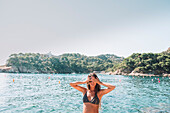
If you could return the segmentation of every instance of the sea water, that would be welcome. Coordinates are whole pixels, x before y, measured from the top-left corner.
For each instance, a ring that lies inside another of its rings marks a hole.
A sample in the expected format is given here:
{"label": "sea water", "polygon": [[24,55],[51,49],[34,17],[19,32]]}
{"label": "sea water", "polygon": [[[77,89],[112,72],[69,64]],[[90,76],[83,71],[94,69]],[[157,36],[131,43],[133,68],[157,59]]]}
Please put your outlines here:
{"label": "sea water", "polygon": [[[52,112],[57,113],[81,113],[83,109],[83,97],[82,93],[75,89],[70,86],[69,83],[79,81],[85,81],[87,77],[87,74],[18,74],[4,73],[0,73],[0,112],[21,113],[19,112],[30,113]],[[170,113],[170,77],[138,77],[118,75],[106,75],[98,74],[100,81],[104,82],[109,83],[116,86],[114,90],[107,94],[102,97],[101,104],[100,113],[127,113],[131,112],[136,113]],[[107,87],[102,86],[102,90]],[[81,86],[86,87],[83,83]]]}

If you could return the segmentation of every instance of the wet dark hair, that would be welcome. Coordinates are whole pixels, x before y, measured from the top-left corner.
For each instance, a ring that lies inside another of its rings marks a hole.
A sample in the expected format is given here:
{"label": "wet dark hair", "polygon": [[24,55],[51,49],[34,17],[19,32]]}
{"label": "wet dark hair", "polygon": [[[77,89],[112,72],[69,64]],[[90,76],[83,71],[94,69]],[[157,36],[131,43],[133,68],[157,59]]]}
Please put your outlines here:
{"label": "wet dark hair", "polygon": [[[95,92],[99,92],[101,90],[101,86],[97,83],[96,82],[95,91]],[[98,77],[95,73],[91,73],[88,75],[89,77],[92,76],[96,78],[98,78]],[[87,87],[90,91],[90,86],[91,85],[87,84]]]}

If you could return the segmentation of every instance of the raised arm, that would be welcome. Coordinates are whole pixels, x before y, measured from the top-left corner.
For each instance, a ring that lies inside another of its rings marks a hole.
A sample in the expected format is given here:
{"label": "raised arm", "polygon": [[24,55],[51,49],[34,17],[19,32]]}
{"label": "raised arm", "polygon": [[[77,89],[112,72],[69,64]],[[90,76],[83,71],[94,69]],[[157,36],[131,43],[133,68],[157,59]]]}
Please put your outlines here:
{"label": "raised arm", "polygon": [[110,92],[115,89],[115,86],[108,83],[105,83],[101,82],[98,78],[96,79],[92,80],[100,85],[102,85],[107,87],[107,89],[101,89],[101,92],[100,90],[99,94],[101,97],[106,94]]}
{"label": "raised arm", "polygon": [[102,89],[100,92],[102,96],[110,92],[115,89],[115,86],[111,85],[112,84],[100,82],[99,84],[105,86],[109,88],[105,89]]}
{"label": "raised arm", "polygon": [[83,81],[70,83],[70,87],[71,86],[76,89],[80,91],[84,94],[85,93],[87,89],[83,87],[79,86],[79,84],[85,84],[90,80],[88,79],[85,81]]}

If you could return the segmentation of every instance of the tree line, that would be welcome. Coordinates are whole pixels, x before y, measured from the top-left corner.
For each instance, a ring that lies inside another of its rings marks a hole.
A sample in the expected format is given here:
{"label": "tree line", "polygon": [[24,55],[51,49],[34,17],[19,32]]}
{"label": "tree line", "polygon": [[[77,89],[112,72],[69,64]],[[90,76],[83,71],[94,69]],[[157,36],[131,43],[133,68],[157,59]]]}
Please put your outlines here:
{"label": "tree line", "polygon": [[12,68],[11,72],[24,73],[87,73],[95,71],[113,71],[112,68],[114,65],[119,63],[123,61],[124,58],[123,57],[119,57],[115,55],[111,54],[108,54],[96,56],[88,56],[82,55],[78,53],[68,53],[57,56],[45,54],[35,53],[20,53],[18,54],[12,54],[10,55],[8,60],[7,61],[7,66],[11,66]]}
{"label": "tree line", "polygon": [[12,71],[11,69],[10,72],[27,73],[87,73],[95,71],[107,71],[105,72],[120,70],[121,72],[129,74],[129,73],[133,72],[137,73],[156,74],[170,73],[170,48],[167,49],[169,50],[158,53],[134,53],[130,56],[126,58],[115,56],[117,55],[111,54],[106,54],[95,56],[88,56],[82,55],[78,53],[68,53],[57,56],[47,54],[33,53],[26,53],[12,54],[10,55],[6,65],[12,67]]}
{"label": "tree line", "polygon": [[126,58],[120,63],[114,66],[113,69],[114,71],[119,70],[122,72],[126,73],[128,74],[132,72],[136,73],[151,74],[157,74],[170,73],[170,47],[168,50],[161,53],[142,53],[144,54],[138,53],[134,53],[130,56]]}

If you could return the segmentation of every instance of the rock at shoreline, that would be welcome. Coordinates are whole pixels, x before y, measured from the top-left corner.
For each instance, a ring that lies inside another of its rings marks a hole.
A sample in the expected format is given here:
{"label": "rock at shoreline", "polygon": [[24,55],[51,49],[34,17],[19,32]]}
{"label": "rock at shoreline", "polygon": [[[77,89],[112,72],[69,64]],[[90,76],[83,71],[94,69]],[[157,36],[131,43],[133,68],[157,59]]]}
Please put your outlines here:
{"label": "rock at shoreline", "polygon": [[119,69],[117,70],[116,71],[111,73],[111,75],[124,75],[137,76],[157,76],[170,77],[170,74],[164,74],[160,75],[148,74],[138,73],[133,71],[130,73],[129,74],[127,73],[121,72],[123,71]]}
{"label": "rock at shoreline", "polygon": [[116,71],[111,74],[113,75],[129,75],[126,73],[122,72],[122,70],[118,69],[120,70],[116,70]]}
{"label": "rock at shoreline", "polygon": [[4,65],[2,66],[0,66],[0,72],[5,72],[11,70],[12,67],[8,67]]}
{"label": "rock at shoreline", "polygon": [[163,74],[163,77],[170,77],[170,74]]}

